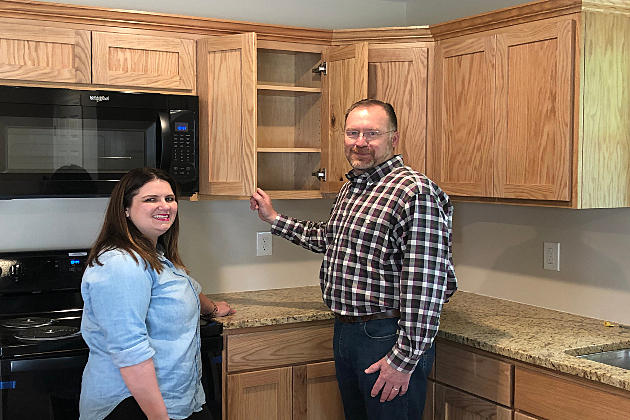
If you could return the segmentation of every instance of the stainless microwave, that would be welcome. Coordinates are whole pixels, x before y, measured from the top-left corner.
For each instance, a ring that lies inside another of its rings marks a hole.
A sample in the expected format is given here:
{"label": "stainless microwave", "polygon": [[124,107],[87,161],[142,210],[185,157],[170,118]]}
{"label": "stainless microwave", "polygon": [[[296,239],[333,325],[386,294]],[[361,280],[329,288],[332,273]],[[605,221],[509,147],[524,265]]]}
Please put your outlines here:
{"label": "stainless microwave", "polygon": [[198,191],[198,97],[187,95],[170,95],[151,93],[132,93],[29,87],[0,86],[0,199],[39,197],[92,197],[109,195],[116,182],[130,169],[147,166],[161,168],[172,174],[180,186],[180,195],[191,195]]}

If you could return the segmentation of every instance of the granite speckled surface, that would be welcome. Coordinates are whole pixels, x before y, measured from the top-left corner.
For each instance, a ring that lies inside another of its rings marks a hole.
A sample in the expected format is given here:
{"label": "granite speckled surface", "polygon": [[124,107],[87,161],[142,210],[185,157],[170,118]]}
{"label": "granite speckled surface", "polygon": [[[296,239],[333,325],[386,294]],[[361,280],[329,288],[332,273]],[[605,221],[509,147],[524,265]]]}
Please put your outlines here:
{"label": "granite speckled surface", "polygon": [[[630,371],[575,357],[582,354],[625,348],[630,348],[630,328],[604,326],[604,321],[466,292],[458,291],[443,309],[439,335],[449,340],[542,367],[592,380],[630,391]],[[213,299],[227,301],[237,310],[236,314],[221,319],[225,329],[232,329],[318,320],[331,319],[333,315],[322,302],[319,286],[308,286],[295,288],[208,295]]]}

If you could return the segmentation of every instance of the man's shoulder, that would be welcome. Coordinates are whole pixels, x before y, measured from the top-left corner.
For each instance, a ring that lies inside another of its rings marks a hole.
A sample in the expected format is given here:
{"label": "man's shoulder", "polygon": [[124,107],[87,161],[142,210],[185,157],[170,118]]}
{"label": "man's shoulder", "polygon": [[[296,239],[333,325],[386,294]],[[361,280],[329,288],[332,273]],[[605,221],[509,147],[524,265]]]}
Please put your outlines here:
{"label": "man's shoulder", "polygon": [[389,173],[387,177],[387,182],[392,183],[407,188],[411,188],[415,190],[419,193],[427,193],[431,190],[433,185],[435,185],[426,175],[407,166],[400,166]]}
{"label": "man's shoulder", "polygon": [[437,200],[441,202],[448,202],[450,197],[433,181],[424,174],[407,166],[402,166],[397,168],[389,174],[391,178],[386,182],[396,186],[397,190],[404,191],[407,196],[430,195],[436,197]]}

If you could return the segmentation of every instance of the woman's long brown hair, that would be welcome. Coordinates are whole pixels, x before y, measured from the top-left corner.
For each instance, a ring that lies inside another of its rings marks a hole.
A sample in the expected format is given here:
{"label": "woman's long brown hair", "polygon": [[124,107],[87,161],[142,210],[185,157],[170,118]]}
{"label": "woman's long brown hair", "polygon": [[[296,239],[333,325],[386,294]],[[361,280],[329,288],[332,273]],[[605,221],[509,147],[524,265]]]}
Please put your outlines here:
{"label": "woman's long brown hair", "polygon": [[[137,168],[130,171],[121,178],[112,191],[106,212],[103,225],[98,237],[91,249],[87,262],[87,266],[102,265],[98,258],[106,251],[116,249],[124,250],[139,264],[137,255],[144,261],[145,267],[149,266],[160,274],[163,265],[158,258],[158,252],[149,239],[145,237],[125,214],[125,210],[131,206],[132,200],[142,186],[153,180],[159,179],[168,182],[172,189],[177,201],[178,189],[175,180],[165,171],[153,168]],[[179,211],[170,228],[158,238],[158,243],[164,251],[164,256],[171,261],[174,265],[187,271],[178,253],[179,217]]]}

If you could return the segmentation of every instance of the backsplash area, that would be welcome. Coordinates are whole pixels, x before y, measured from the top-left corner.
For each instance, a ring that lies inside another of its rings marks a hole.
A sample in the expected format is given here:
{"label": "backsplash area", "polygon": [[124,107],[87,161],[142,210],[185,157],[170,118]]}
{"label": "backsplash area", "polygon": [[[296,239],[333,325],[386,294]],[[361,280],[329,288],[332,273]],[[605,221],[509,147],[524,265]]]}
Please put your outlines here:
{"label": "backsplash area", "polygon": [[[568,312],[630,324],[630,313],[626,308],[630,298],[630,209],[575,210],[466,203],[456,203],[454,225],[454,257],[461,290],[483,294]],[[215,293],[311,285],[317,285],[321,256],[274,237],[272,257],[255,257],[256,232],[268,230],[268,225],[259,220],[250,210],[248,201],[217,201],[191,202],[181,201],[180,205],[181,223],[180,250],[193,275],[203,286],[206,293]],[[0,250],[5,251],[89,247],[99,231],[107,199],[37,199],[0,201]],[[279,200],[273,203],[279,211],[304,219],[325,220],[328,216],[332,200]],[[542,269],[542,250],[544,241],[560,243],[560,273]]]}
{"label": "backsplash area", "polygon": [[[630,301],[630,208],[581,210],[465,203],[456,203],[455,208],[454,259],[461,289],[468,291],[592,317],[630,324],[630,312],[627,308]],[[543,242],[560,242],[560,272],[543,270]]]}

